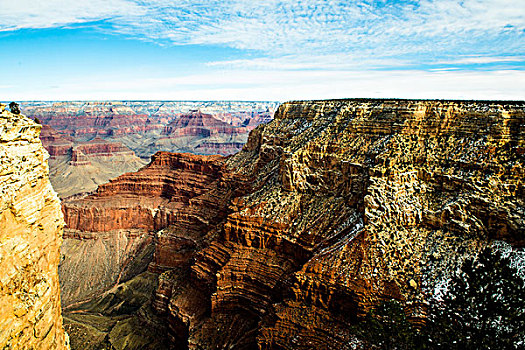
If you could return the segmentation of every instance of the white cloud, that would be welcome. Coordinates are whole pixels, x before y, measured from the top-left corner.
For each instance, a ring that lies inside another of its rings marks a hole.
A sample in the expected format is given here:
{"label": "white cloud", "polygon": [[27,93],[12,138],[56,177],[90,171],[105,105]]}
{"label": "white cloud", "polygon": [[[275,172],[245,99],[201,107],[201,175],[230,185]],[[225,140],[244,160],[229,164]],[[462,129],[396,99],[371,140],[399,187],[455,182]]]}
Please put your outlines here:
{"label": "white cloud", "polygon": [[92,21],[123,18],[125,16],[129,18],[133,17],[137,18],[146,13],[146,9],[133,2],[125,0],[91,0],[87,1],[65,0],[0,0],[0,31],[6,31],[30,28],[45,28],[58,27]]}
{"label": "white cloud", "polygon": [[437,63],[446,64],[485,64],[496,63],[517,62],[521,62],[525,61],[525,56],[517,56],[505,57],[497,56],[491,57],[485,56],[474,57],[476,56],[470,56],[468,57],[462,57],[457,59],[451,60],[440,61]]}
{"label": "white cloud", "polygon": [[463,50],[495,51],[503,49],[510,53],[524,50],[525,8],[520,0],[439,0],[403,1],[399,2],[375,0],[365,1],[313,0],[144,0],[92,0],[88,1],[66,0],[35,1],[31,0],[0,0],[0,29],[5,30],[50,27],[104,19],[109,20],[111,31],[155,41],[159,40],[176,44],[194,44],[223,45],[241,49],[261,51],[270,56],[293,55],[309,52],[321,51],[325,54],[362,52],[382,56],[389,56],[432,51]]}
{"label": "white cloud", "polygon": [[247,68],[245,69],[267,69],[290,70],[319,69],[348,69],[360,67],[374,68],[397,67],[409,65],[408,61],[400,59],[379,57],[375,58],[360,54],[343,53],[327,55],[313,55],[307,52],[301,55],[287,55],[280,57],[264,57],[249,59],[243,59],[219,61],[212,61],[207,63],[207,66],[214,67]]}
{"label": "white cloud", "polygon": [[[457,98],[482,99],[525,98],[523,83],[525,76],[522,67],[525,55],[525,7],[521,0],[404,0],[399,2],[383,0],[157,0],[0,0],[0,31],[13,31],[26,28],[62,27],[104,20],[101,30],[169,45],[213,45],[243,50],[239,58],[221,61],[210,57],[207,69],[213,73],[170,78],[122,80],[105,76],[97,80],[92,77],[75,77],[84,84],[52,83],[60,88],[51,90],[46,86],[34,86],[34,91],[23,87],[9,89],[14,99],[100,99],[288,99],[355,97]],[[499,68],[487,67],[487,71],[462,71],[468,64],[487,65],[499,62]]]}
{"label": "white cloud", "polygon": [[237,70],[154,79],[146,78],[115,79],[110,76],[103,80],[95,76],[81,78],[82,84],[67,82],[60,84],[57,89],[51,90],[46,86],[18,86],[5,91],[4,100],[55,100],[118,99],[223,100],[282,100],[368,97],[401,98],[479,99],[514,99],[523,100],[525,96],[525,87],[522,83],[525,79],[525,71],[502,71],[484,72],[444,71],[430,72],[417,70],[379,71],[328,71],[324,70],[290,71],[273,70],[259,71],[247,71]]}

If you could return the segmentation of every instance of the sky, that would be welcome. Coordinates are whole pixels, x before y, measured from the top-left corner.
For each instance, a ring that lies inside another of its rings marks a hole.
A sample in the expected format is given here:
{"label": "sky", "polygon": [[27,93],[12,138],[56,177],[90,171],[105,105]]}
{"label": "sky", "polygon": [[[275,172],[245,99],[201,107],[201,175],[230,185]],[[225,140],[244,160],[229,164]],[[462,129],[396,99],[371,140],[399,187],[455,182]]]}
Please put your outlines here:
{"label": "sky", "polygon": [[367,1],[309,0],[88,0],[0,0],[0,100],[276,100],[377,97],[384,98],[494,99],[525,100],[525,0],[371,0]]}

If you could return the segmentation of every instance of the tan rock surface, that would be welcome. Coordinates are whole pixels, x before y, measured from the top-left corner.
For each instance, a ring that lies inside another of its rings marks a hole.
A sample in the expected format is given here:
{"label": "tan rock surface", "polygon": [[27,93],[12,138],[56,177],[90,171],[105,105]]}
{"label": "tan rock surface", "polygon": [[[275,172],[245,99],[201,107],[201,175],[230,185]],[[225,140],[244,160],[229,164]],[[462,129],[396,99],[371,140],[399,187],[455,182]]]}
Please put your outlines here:
{"label": "tan rock surface", "polygon": [[[149,170],[149,180],[130,173],[101,188],[97,196],[71,203],[66,210],[68,222],[82,231],[126,225],[162,228],[155,237],[155,258],[150,270],[161,272],[152,306],[159,316],[165,318],[168,330],[167,337],[175,347],[195,349],[352,349],[351,325],[371,307],[386,298],[404,301],[411,320],[424,320],[427,300],[465,257],[473,255],[495,240],[503,240],[517,247],[525,246],[525,102],[370,100],[296,101],[283,104],[276,113],[274,121],[254,129],[242,151],[228,158],[213,161],[216,171],[209,172],[209,163],[178,155],[162,154]],[[118,214],[112,208],[151,208],[152,204],[160,210],[144,215]],[[111,197],[131,198],[133,204],[121,205]],[[103,213],[109,220],[99,220],[98,213]]]}
{"label": "tan rock surface", "polygon": [[59,250],[62,240],[63,217],[60,208],[60,202],[48,179],[47,153],[39,140],[40,126],[22,115],[14,115],[5,110],[5,106],[0,105],[0,270],[0,349],[69,349],[68,340],[63,328],[60,304],[60,290],[57,270],[60,258]]}

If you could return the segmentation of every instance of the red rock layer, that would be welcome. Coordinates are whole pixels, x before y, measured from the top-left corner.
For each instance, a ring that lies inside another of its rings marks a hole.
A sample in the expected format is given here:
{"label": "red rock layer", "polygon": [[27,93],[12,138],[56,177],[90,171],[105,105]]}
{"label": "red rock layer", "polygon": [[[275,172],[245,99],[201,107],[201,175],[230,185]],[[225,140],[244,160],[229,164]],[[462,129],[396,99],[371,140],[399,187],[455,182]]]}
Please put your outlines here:
{"label": "red rock layer", "polygon": [[85,165],[90,164],[89,160],[89,156],[93,156],[102,157],[100,156],[110,157],[115,155],[134,156],[134,152],[130,149],[118,142],[106,141],[98,137],[88,142],[77,142],[72,138],[64,135],[58,132],[49,125],[43,125],[40,137],[42,143],[50,155],[51,159],[56,159],[57,157],[71,155],[71,165]]}
{"label": "red rock layer", "polygon": [[217,134],[234,135],[242,132],[246,133],[247,131],[240,128],[236,128],[231,125],[213,117],[212,115],[202,113],[199,111],[184,115],[183,115],[176,119],[165,127],[162,134],[173,136],[195,136],[208,137]]}
{"label": "red rock layer", "polygon": [[50,108],[43,107],[34,109],[31,113],[31,117],[37,117],[42,123],[62,131],[66,132],[71,136],[104,136],[123,135],[131,133],[142,133],[154,130],[162,130],[162,125],[151,120],[146,114],[138,113],[133,110],[129,107],[122,104],[109,102],[103,103],[98,102],[90,103],[66,103],[56,103]]}
{"label": "red rock layer", "polygon": [[209,231],[211,225],[222,217],[220,213],[225,211],[226,202],[224,198],[219,198],[214,192],[222,176],[222,156],[205,156],[159,152],[153,156],[150,164],[137,172],[125,174],[99,187],[95,193],[86,197],[68,200],[63,206],[67,229],[84,232],[105,232],[117,230],[139,229],[151,232],[163,229],[171,225],[170,229],[156,235],[156,245],[155,260],[152,271],[177,266],[188,262],[193,250],[198,246],[203,234]]}
{"label": "red rock layer", "polygon": [[79,143],[75,148],[80,151],[86,155],[107,156],[111,156],[117,153],[124,155],[134,155],[134,152],[120,143],[116,142],[109,142],[97,137],[89,142]]}
{"label": "red rock layer", "polygon": [[74,142],[75,141],[71,138],[63,135],[59,133],[54,129],[48,125],[43,125],[42,130],[40,135],[40,139],[43,145],[49,153],[52,159],[61,156],[68,155]]}
{"label": "red rock layer", "polygon": [[[442,280],[447,279],[462,258],[474,254],[494,239],[501,239],[518,246],[525,245],[525,220],[523,216],[525,163],[525,107],[524,103],[376,100],[289,102],[280,107],[273,122],[255,129],[242,151],[227,159],[159,153],[149,166],[134,174],[127,174],[101,187],[95,195],[64,206],[66,221],[82,230],[102,230],[119,227],[146,227],[157,231],[154,263],[149,267],[153,271],[164,271],[153,304],[155,310],[167,319],[170,339],[176,347],[196,349],[232,348],[241,349],[352,349],[351,325],[372,306],[383,299],[404,300],[412,319],[422,319],[425,315],[425,302]],[[137,211],[121,215],[116,209]]]}

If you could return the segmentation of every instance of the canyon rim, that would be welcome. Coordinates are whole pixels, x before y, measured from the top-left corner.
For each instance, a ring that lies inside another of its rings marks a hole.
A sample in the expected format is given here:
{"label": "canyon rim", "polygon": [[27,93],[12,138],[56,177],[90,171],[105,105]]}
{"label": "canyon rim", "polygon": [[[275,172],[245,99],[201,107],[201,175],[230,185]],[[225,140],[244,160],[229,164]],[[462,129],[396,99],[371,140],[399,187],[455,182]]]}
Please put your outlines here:
{"label": "canyon rim", "polygon": [[264,0],[142,0],[0,0],[0,349],[11,350],[311,350],[517,350],[525,348],[525,7],[522,0]]}

